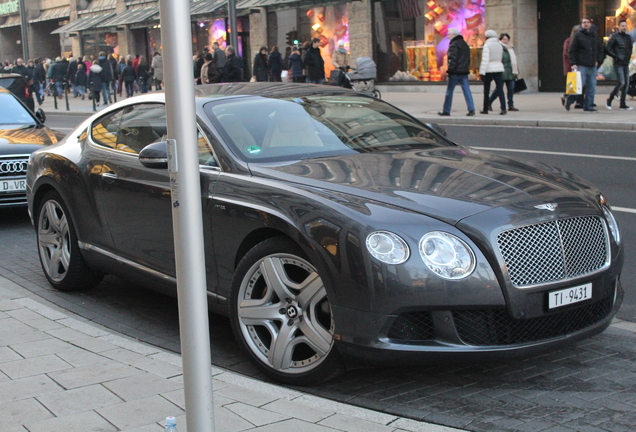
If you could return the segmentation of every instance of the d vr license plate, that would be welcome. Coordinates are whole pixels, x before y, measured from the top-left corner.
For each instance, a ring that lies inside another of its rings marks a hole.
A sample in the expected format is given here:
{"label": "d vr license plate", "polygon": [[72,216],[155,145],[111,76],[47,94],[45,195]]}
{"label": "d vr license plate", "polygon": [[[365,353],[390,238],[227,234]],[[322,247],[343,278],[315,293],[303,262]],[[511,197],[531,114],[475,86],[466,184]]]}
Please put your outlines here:
{"label": "d vr license plate", "polygon": [[549,309],[552,309],[583,301],[592,298],[592,283],[585,284],[548,293],[549,305]]}
{"label": "d vr license plate", "polygon": [[26,179],[22,178],[23,179],[16,179],[4,180],[0,181],[0,193],[5,192],[21,192],[26,191]]}

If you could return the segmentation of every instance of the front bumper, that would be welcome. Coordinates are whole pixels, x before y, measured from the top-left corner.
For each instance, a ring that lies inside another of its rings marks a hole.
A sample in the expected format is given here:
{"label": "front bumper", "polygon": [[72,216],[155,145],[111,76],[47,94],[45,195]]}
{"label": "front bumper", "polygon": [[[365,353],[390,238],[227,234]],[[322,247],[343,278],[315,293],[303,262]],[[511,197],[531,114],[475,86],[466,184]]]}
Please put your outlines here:
{"label": "front bumper", "polygon": [[332,311],[337,324],[335,337],[339,351],[344,357],[354,361],[376,364],[414,364],[451,359],[456,360],[485,360],[525,355],[581,340],[604,331],[609,325],[622,304],[623,290],[618,278],[614,282],[614,289],[609,290],[605,296],[566,307],[562,310],[546,313],[542,316],[526,319],[512,319],[504,308],[489,309],[423,310],[393,315],[381,315],[332,305]]}

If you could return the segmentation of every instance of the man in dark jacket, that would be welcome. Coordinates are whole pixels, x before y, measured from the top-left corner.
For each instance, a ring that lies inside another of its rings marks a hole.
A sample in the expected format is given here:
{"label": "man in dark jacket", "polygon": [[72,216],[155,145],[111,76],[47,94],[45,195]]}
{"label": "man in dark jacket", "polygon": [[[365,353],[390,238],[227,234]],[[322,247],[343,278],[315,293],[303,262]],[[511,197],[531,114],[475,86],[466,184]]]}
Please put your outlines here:
{"label": "man in dark jacket", "polygon": [[457,28],[449,28],[448,33],[448,37],[450,41],[448,52],[448,70],[447,68],[448,81],[443,111],[437,114],[441,116],[450,116],[454,89],[458,83],[462,90],[468,109],[468,116],[475,116],[475,110],[474,103],[468,79],[470,60],[470,49]]}
{"label": "man in dark jacket", "polygon": [[325,78],[324,63],[319,47],[320,43],[320,39],[313,37],[311,45],[304,55],[303,64],[306,69],[307,76],[306,83],[322,84]]}
{"label": "man in dark jacket", "polygon": [[19,74],[24,77],[27,81],[29,80],[27,67],[24,64],[24,62],[22,58],[18,58],[16,61],[16,65],[12,68],[11,72]]}
{"label": "man in dark jacket", "polygon": [[226,48],[226,62],[224,66],[223,79],[224,82],[241,82],[243,77],[242,64],[242,59],[237,55],[236,55],[234,47],[229,44]]}
{"label": "man in dark jacket", "polygon": [[605,48],[606,54],[613,58],[614,67],[617,77],[618,82],[610,94],[606,102],[606,109],[611,110],[611,104],[614,97],[620,92],[620,110],[630,110],[633,108],[626,106],[626,98],[629,81],[629,64],[632,53],[632,40],[629,34],[627,34],[627,23],[624,19],[619,22],[618,31],[612,35]]}
{"label": "man in dark jacket", "polygon": [[103,104],[107,105],[112,102],[110,90],[111,82],[114,78],[114,75],[111,63],[107,58],[105,52],[100,52],[99,55],[98,63],[102,69],[101,74],[102,88],[101,93],[102,91]]}
{"label": "man in dark jacket", "polygon": [[[588,17],[584,17],[581,22],[581,29],[573,37],[570,44],[568,55],[572,71],[581,71],[581,79],[584,90],[584,111],[590,113],[598,111],[594,107],[594,100],[596,89],[596,79],[598,66],[602,64],[604,56],[604,51],[602,43],[596,32],[592,27],[591,21]],[[566,102],[565,107],[569,112],[571,104],[575,102],[578,97],[577,95],[570,95]]]}
{"label": "man in dark jacket", "polygon": [[57,57],[50,67],[51,79],[55,84],[55,91],[54,95],[61,99],[63,98],[64,92],[63,85],[66,78],[68,66],[68,62],[64,61],[61,57]]}

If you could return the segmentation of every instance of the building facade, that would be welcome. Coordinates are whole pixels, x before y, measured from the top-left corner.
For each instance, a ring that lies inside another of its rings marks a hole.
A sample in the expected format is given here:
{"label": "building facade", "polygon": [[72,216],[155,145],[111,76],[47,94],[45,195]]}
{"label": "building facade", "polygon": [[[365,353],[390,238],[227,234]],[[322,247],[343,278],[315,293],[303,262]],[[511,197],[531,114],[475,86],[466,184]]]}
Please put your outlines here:
{"label": "building facade", "polygon": [[[447,32],[450,27],[458,28],[471,48],[471,80],[477,81],[485,30],[490,29],[510,34],[521,75],[532,90],[560,91],[563,86],[562,44],[582,15],[590,16],[598,27],[600,36],[610,36],[621,17],[627,18],[631,29],[636,22],[636,0],[358,0],[349,2],[326,0],[237,0],[238,52],[245,60],[248,79],[251,59],[261,46],[278,46],[283,55],[290,44],[307,42],[314,37],[320,38],[327,76],[332,68],[331,56],[341,41],[354,59],[361,55],[373,58],[378,66],[378,81],[397,86],[432,86],[446,81]],[[12,59],[22,56],[22,13],[26,14],[28,51],[32,58],[41,57],[97,55],[101,51],[116,55],[139,54],[148,58],[161,49],[161,38],[158,0],[23,0],[25,10],[20,12],[19,0],[0,0],[0,59]],[[193,52],[197,53],[215,42],[225,47],[229,30],[226,0],[197,0],[190,2]]]}

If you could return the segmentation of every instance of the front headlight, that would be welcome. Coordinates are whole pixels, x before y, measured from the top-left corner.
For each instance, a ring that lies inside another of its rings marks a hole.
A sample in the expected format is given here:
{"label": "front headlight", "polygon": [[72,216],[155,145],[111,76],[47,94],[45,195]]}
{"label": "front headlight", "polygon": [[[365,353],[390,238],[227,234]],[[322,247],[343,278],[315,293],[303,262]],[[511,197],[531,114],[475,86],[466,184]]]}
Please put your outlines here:
{"label": "front headlight", "polygon": [[366,241],[367,248],[371,255],[382,262],[389,264],[395,265],[403,263],[408,260],[410,253],[408,246],[404,240],[396,234],[386,231],[377,231],[368,235]]}
{"label": "front headlight", "polygon": [[616,243],[616,244],[620,244],[620,233],[618,225],[612,213],[608,207],[602,206],[603,211],[611,233]]}
{"label": "front headlight", "polygon": [[469,276],[474,270],[476,261],[474,253],[468,245],[458,237],[449,233],[438,231],[433,231],[424,235],[419,242],[419,247],[421,258],[429,269],[439,276],[445,279],[454,280],[462,279]]}

